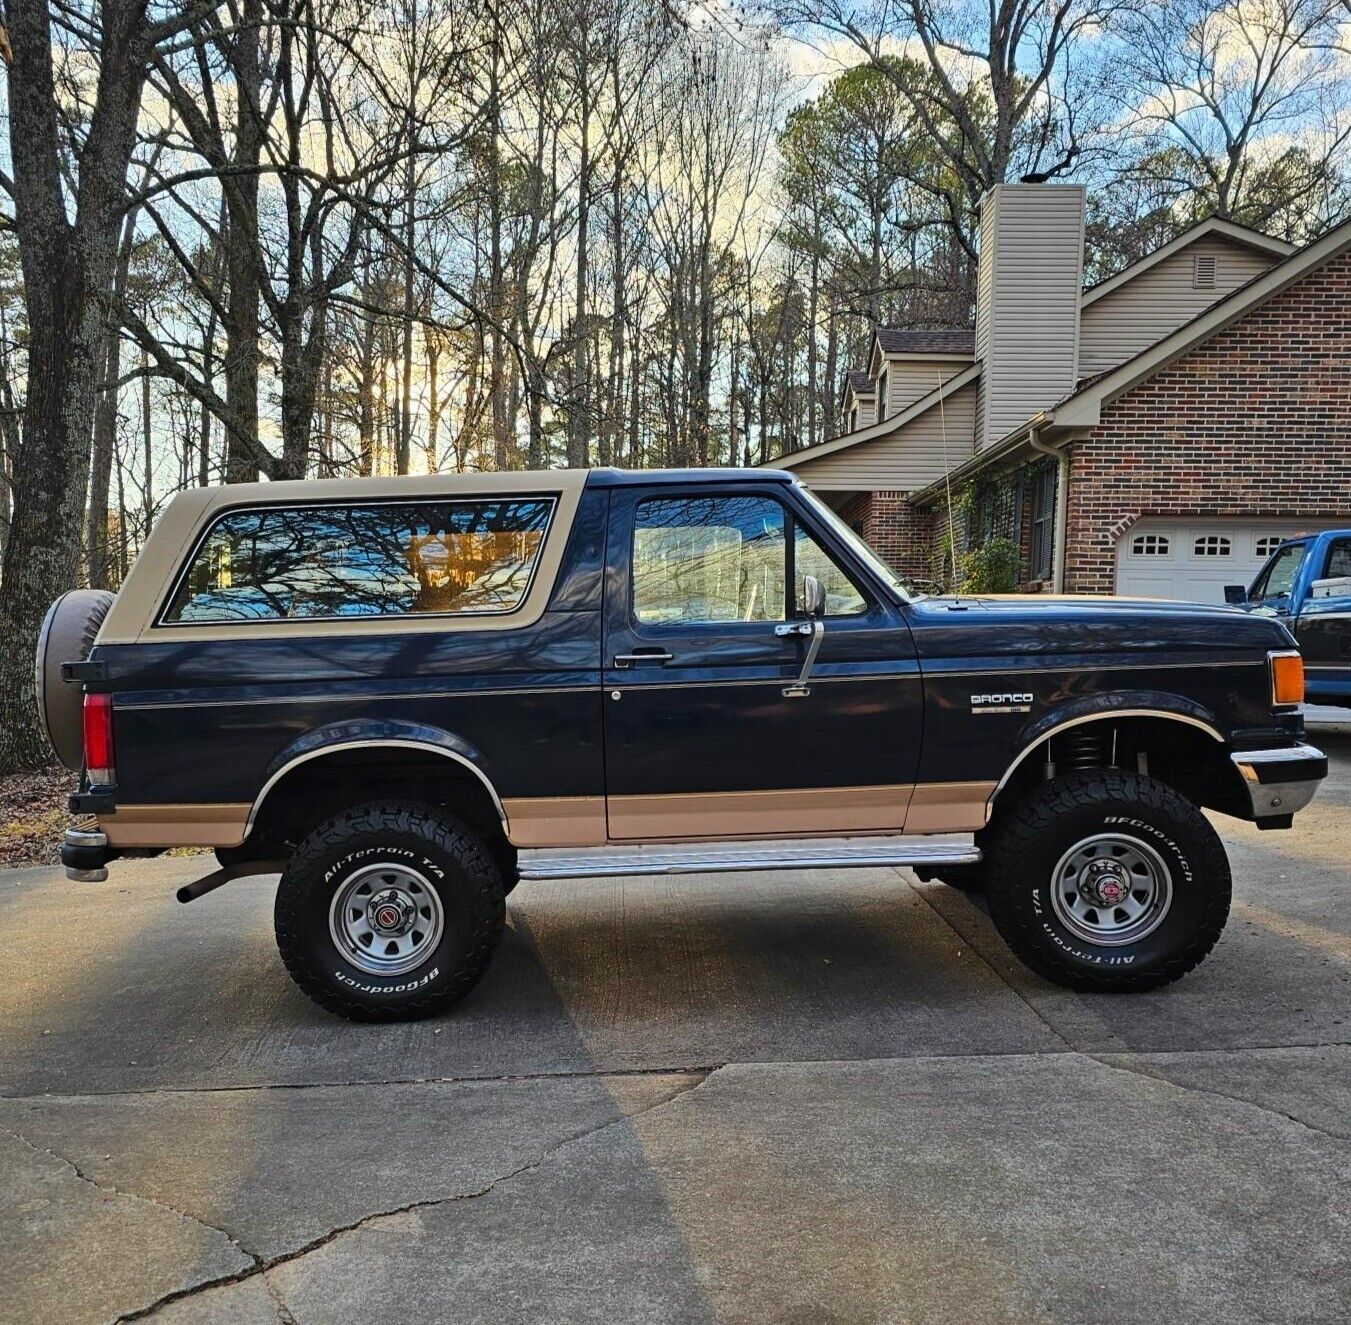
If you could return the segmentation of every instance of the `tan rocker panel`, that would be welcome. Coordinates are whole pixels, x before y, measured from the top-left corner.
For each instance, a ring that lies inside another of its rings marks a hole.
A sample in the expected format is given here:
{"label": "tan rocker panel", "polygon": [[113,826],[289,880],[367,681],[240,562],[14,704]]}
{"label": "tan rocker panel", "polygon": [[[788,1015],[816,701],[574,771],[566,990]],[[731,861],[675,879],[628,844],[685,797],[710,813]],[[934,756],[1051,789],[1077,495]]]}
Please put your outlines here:
{"label": "tan rocker panel", "polygon": [[608,800],[609,836],[615,840],[674,841],[719,838],[792,837],[893,832],[930,833],[974,831],[987,823],[987,802],[996,784],[986,783],[900,784],[762,791],[620,796]]}
{"label": "tan rocker panel", "polygon": [[[99,644],[123,644],[159,640],[179,642],[306,636],[431,633],[519,629],[538,622],[551,595],[586,479],[586,470],[539,473],[500,473],[269,482],[187,490],[176,495],[161,515],[116,597],[97,639]],[[207,529],[225,512],[260,508],[489,498],[496,495],[553,497],[557,503],[524,600],[513,611],[487,614],[438,614],[364,615],[341,619],[303,619],[247,620],[191,625],[155,623],[181,571]]]}
{"label": "tan rocker panel", "polygon": [[209,803],[187,804],[160,803],[121,806],[114,813],[98,815],[98,826],[106,835],[110,846],[121,848],[163,847],[170,846],[227,847],[242,844],[251,806],[247,803]]}
{"label": "tan rocker panel", "polygon": [[519,848],[596,846],[606,843],[605,797],[601,796],[586,797],[550,797],[506,799],[501,803],[508,822],[507,834],[512,844]]}
{"label": "tan rocker panel", "polygon": [[[610,798],[608,820],[605,797],[546,797],[504,800],[510,842],[521,849],[599,846],[610,840],[668,842],[713,839],[785,838],[894,832],[923,833],[970,832],[985,826],[993,781],[760,791],[621,796]],[[232,847],[243,842],[250,811],[249,803],[164,804],[126,805],[98,820],[112,847],[129,848],[179,846]]]}

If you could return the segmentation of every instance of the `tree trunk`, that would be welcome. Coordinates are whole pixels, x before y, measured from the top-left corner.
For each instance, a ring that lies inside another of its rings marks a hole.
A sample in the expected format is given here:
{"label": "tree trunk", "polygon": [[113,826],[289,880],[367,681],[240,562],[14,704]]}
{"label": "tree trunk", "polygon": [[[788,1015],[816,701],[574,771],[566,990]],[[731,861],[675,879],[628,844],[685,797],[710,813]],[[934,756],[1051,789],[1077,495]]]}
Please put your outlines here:
{"label": "tree trunk", "polygon": [[397,435],[396,474],[407,475],[410,467],[413,424],[412,401],[413,353],[413,329],[415,306],[415,246],[416,230],[414,161],[411,142],[413,131],[410,114],[407,129],[410,141],[404,175],[404,263],[400,398],[399,423]]}
{"label": "tree trunk", "polygon": [[263,12],[262,0],[244,0],[241,29],[235,37],[232,62],[237,91],[234,167],[237,172],[226,194],[229,215],[226,229],[228,296],[226,316],[227,345],[225,358],[226,400],[230,417],[226,445],[225,482],[230,483],[256,481],[259,467],[246,439],[258,437],[258,383],[260,275],[258,264],[258,229],[259,169],[264,128],[259,104],[261,83],[260,55]]}
{"label": "tree trunk", "polygon": [[429,332],[425,338],[428,390],[428,424],[425,454],[428,474],[437,473],[439,468],[437,451],[440,419],[439,372],[440,347],[434,332]]}
{"label": "tree trunk", "polygon": [[153,438],[151,413],[152,399],[149,354],[143,350],[141,366],[141,416],[144,476],[143,499],[143,516],[144,524],[142,542],[149,536],[154,514],[153,477]]}
{"label": "tree trunk", "polygon": [[[587,466],[591,425],[590,416],[587,311],[589,212],[591,182],[589,29],[584,17],[577,37],[580,52],[577,69],[580,99],[580,143],[576,245],[573,377],[573,402],[569,412],[567,462],[569,467],[580,468]],[[585,0],[580,10],[583,17],[587,12]]]}
{"label": "tree trunk", "polygon": [[488,194],[489,210],[489,301],[492,323],[490,330],[490,393],[494,466],[499,472],[508,468],[508,447],[509,419],[505,377],[506,347],[502,331],[502,322],[506,314],[503,284],[501,156],[501,104],[500,73],[501,53],[499,16],[495,11],[492,16],[492,47],[490,52],[488,130],[490,138]]}
{"label": "tree trunk", "polygon": [[29,329],[27,401],[13,479],[13,514],[0,583],[0,772],[43,765],[51,756],[35,713],[33,660],[40,624],[51,601],[77,583],[81,565],[94,407],[106,356],[104,334],[112,295],[126,183],[148,57],[144,0],[105,0],[102,12],[102,52],[88,130],[80,155],[73,223],[69,218],[62,180],[65,149],[58,131],[49,15],[46,0],[9,0],[5,17],[14,55],[8,82],[10,142],[15,208]]}
{"label": "tree trunk", "polygon": [[[121,341],[120,326],[111,318],[106,330],[106,342],[101,387],[94,418],[89,502],[86,524],[86,557],[90,587],[108,588],[111,584],[108,539],[108,503],[113,451],[118,418]],[[120,307],[125,295],[135,234],[135,212],[123,222],[114,282],[114,303]]]}

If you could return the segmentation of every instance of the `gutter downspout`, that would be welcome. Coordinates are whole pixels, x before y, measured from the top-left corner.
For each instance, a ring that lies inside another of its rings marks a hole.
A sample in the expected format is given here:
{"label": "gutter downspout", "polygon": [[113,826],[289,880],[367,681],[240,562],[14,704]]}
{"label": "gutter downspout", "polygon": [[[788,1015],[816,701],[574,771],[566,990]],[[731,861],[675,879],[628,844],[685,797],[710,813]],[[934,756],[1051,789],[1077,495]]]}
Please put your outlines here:
{"label": "gutter downspout", "polygon": [[1067,521],[1070,457],[1065,451],[1042,442],[1038,433],[1042,423],[1035,423],[1029,428],[1028,439],[1033,451],[1055,458],[1057,463],[1056,499],[1053,520],[1053,556],[1052,571],[1053,593],[1060,594],[1064,593],[1065,563],[1067,540]]}

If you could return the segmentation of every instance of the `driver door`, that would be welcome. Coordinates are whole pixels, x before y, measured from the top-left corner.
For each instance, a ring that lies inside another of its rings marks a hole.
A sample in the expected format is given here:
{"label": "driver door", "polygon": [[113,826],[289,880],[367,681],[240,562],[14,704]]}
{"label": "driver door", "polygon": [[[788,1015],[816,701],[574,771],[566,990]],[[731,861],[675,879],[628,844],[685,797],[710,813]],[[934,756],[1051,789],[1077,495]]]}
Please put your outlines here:
{"label": "driver door", "polygon": [[[661,841],[899,831],[903,827],[920,751],[921,689],[913,642],[903,615],[849,560],[783,485],[617,488],[612,492],[605,601],[604,712],[608,831],[611,839]],[[825,588],[824,636],[805,693],[794,695],[810,636],[785,628],[804,620],[803,580],[814,574]]]}

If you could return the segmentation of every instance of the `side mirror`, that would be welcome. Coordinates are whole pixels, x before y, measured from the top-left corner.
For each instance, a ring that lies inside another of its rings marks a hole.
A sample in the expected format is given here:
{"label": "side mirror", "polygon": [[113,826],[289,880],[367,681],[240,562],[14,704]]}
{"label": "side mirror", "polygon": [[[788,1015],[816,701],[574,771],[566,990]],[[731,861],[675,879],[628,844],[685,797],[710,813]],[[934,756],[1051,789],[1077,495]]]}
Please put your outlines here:
{"label": "side mirror", "polygon": [[804,612],[807,618],[814,620],[824,616],[826,607],[826,598],[824,589],[820,581],[815,577],[809,574],[804,576],[803,587],[803,594]]}
{"label": "side mirror", "polygon": [[1247,591],[1244,585],[1227,585],[1224,589],[1225,603],[1230,604],[1244,604],[1247,600]]}

